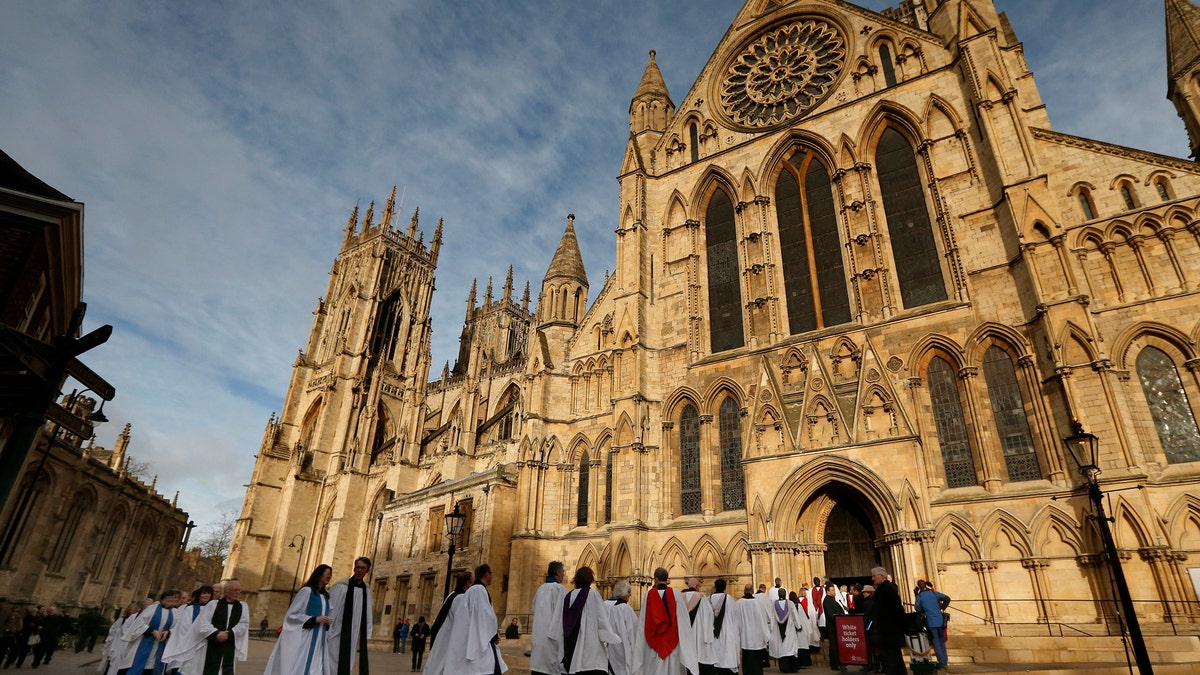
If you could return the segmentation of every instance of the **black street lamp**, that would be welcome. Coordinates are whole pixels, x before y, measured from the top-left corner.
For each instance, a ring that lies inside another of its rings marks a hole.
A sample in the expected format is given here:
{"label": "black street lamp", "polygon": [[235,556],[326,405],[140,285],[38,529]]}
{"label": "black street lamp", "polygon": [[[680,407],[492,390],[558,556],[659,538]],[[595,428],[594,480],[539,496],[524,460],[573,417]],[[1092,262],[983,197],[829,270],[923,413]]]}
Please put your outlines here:
{"label": "black street lamp", "polygon": [[306,540],[304,536],[300,534],[296,534],[293,538],[292,542],[289,544],[289,548],[296,548],[296,540],[299,539],[300,541],[299,549],[297,553],[297,559],[291,592],[291,595],[294,599],[296,586],[298,579],[298,575],[303,556],[303,551]]}
{"label": "black street lamp", "polygon": [[1103,494],[1097,478],[1101,472],[1098,459],[1099,440],[1095,435],[1085,432],[1081,423],[1074,422],[1074,433],[1064,439],[1064,445],[1087,483],[1089,497],[1095,510],[1095,515],[1090,516],[1098,525],[1105,554],[1108,560],[1118,595],[1122,615],[1127,626],[1136,664],[1141,675],[1152,675],[1153,670],[1126,579],[1109,523],[1111,519],[1106,514],[1103,504]]}
{"label": "black street lamp", "polygon": [[452,569],[453,565],[453,559],[456,549],[456,541],[465,523],[466,515],[460,511],[459,505],[456,503],[452,512],[445,515],[447,537],[448,541],[448,558],[447,571],[444,589],[444,597],[449,595],[450,590]]}

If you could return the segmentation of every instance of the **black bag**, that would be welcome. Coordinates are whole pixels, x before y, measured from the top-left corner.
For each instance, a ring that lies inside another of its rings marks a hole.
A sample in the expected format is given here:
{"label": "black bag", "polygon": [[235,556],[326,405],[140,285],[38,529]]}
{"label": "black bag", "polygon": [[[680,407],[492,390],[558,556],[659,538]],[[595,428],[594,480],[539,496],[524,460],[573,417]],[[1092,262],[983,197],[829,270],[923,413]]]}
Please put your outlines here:
{"label": "black bag", "polygon": [[927,624],[925,611],[919,608],[916,612],[906,612],[904,626],[906,635],[918,635],[927,630]]}

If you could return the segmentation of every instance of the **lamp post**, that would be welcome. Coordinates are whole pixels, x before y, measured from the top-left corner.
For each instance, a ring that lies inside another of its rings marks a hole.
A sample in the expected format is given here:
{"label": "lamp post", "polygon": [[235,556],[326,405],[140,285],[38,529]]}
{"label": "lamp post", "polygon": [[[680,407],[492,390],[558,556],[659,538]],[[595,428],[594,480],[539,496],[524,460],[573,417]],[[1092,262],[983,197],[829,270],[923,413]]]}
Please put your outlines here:
{"label": "lamp post", "polygon": [[1098,465],[1098,439],[1095,435],[1085,432],[1081,423],[1075,422],[1072,434],[1064,439],[1065,446],[1087,483],[1089,497],[1095,510],[1095,515],[1089,516],[1097,522],[1105,554],[1108,559],[1119,600],[1121,612],[1128,630],[1138,670],[1141,675],[1152,675],[1153,671],[1123,568],[1103,504],[1103,494],[1097,478],[1101,471]]}
{"label": "lamp post", "polygon": [[461,512],[458,504],[456,503],[452,512],[445,515],[447,537],[448,541],[448,557],[447,570],[443,598],[450,593],[451,578],[453,559],[456,549],[456,543],[457,537],[461,531],[466,519],[466,515]]}
{"label": "lamp post", "polygon": [[293,541],[289,544],[289,548],[296,548],[296,540],[299,539],[300,541],[299,549],[297,553],[297,559],[291,591],[291,595],[294,599],[300,565],[302,560],[303,549],[306,541],[304,535],[298,534],[293,537]]}

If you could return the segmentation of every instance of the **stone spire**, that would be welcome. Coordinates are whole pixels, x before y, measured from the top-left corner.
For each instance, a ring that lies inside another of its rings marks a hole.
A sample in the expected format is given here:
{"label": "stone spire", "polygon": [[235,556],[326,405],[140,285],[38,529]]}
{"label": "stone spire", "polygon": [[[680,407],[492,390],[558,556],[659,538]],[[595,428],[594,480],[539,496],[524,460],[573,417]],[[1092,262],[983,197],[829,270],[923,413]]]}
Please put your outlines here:
{"label": "stone spire", "polygon": [[470,289],[467,300],[467,311],[466,318],[469,320],[475,308],[476,304],[477,283],[477,279],[473,279],[471,288]]}
{"label": "stone spire", "polygon": [[443,219],[439,218],[438,224],[435,230],[434,237],[431,243],[431,247],[430,251],[433,264],[436,265],[438,256],[443,240]]}
{"label": "stone spire", "polygon": [[419,218],[419,206],[414,211],[407,234],[407,236],[411,239],[415,237],[418,226]]}
{"label": "stone spire", "polygon": [[575,214],[568,214],[568,223],[545,277],[547,282],[553,279],[568,279],[580,282],[586,287],[588,282],[574,227]]}
{"label": "stone spire", "polygon": [[110,463],[110,467],[117,471],[124,466],[126,459],[126,453],[131,437],[131,424],[127,423],[122,431],[118,436],[114,444],[114,448]]}
{"label": "stone spire", "polygon": [[530,282],[527,280],[526,282],[522,299],[522,308],[527,311],[529,308],[531,287],[530,289]]}
{"label": "stone spire", "polygon": [[508,269],[503,289],[503,300],[505,304],[509,303],[512,299],[513,283],[513,267],[511,264]]}
{"label": "stone spire", "polygon": [[349,243],[356,233],[358,220],[358,205],[357,202],[347,223],[343,245]]}
{"label": "stone spire", "polygon": [[493,281],[491,276],[489,276],[486,287],[484,299],[484,305],[490,305],[493,299]]}
{"label": "stone spire", "polygon": [[675,108],[664,80],[655,60],[656,51],[649,51],[649,60],[629,107],[631,131],[635,134],[645,131],[664,131],[672,116]]}
{"label": "stone spire", "polygon": [[382,226],[386,229],[390,229],[394,214],[395,208],[396,186],[394,185],[385,206],[383,217]]}
{"label": "stone spire", "polygon": [[1168,87],[1167,98],[1172,101],[1187,130],[1192,158],[1200,160],[1200,87],[1197,83],[1197,76],[1200,72],[1200,8],[1190,0],[1165,0],[1168,77]]}
{"label": "stone spire", "polygon": [[373,226],[374,206],[374,201],[372,200],[369,205],[363,219],[363,231],[366,232],[370,230]]}

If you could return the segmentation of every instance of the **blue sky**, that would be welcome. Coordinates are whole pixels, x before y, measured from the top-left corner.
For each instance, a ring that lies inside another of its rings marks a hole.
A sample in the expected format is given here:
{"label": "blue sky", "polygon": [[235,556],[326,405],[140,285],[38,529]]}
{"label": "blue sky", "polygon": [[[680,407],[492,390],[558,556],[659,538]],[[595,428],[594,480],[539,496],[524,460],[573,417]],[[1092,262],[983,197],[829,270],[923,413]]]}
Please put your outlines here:
{"label": "blue sky", "polygon": [[[84,359],[118,387],[98,442],[108,448],[125,422],[133,423],[131,455],[150,463],[163,494],[181,491],[180,504],[202,525],[239,506],[266,420],[280,408],[296,352],[303,346],[350,211],[375,199],[378,213],[393,184],[402,190],[401,223],[419,206],[427,242],[440,217],[446,226],[434,300],[434,376],[454,354],[471,278],[495,276],[497,289],[513,263],[518,290],[530,279],[535,295],[569,214],[573,212],[594,297],[613,261],[619,167],[628,132],[627,107],[652,48],[676,103],[681,100],[742,4],[739,0],[417,0],[314,2],[7,0],[0,5],[0,148],[49,184],[85,204],[85,331],[111,322],[114,338]],[[1176,156],[1187,155],[1186,133],[1166,97],[1163,3],[1118,0],[996,1],[1015,27],[1056,130]],[[858,3],[875,11],[896,3],[871,1]]]}

